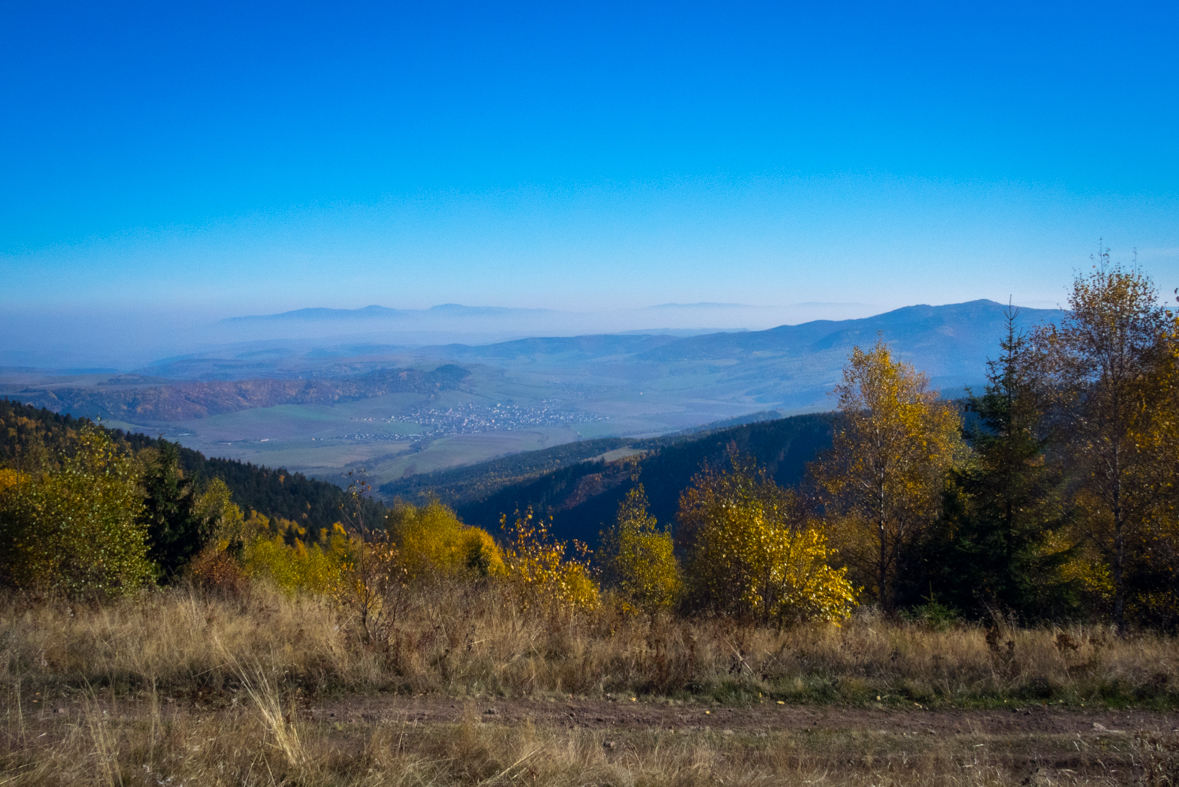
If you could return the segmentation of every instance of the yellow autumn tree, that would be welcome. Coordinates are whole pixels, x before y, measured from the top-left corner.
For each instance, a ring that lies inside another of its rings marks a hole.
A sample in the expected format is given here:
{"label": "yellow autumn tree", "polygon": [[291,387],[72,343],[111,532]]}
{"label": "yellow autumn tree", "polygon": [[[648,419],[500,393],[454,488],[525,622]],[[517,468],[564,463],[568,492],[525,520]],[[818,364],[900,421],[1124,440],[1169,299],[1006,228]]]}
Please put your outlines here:
{"label": "yellow autumn tree", "polygon": [[207,483],[194,502],[194,514],[200,519],[205,522],[209,532],[209,546],[215,550],[228,552],[234,555],[239,555],[246,544],[255,533],[247,526],[245,517],[240,507],[233,502],[231,492],[227,484],[218,476]]}
{"label": "yellow autumn tree", "polygon": [[[1157,576],[1148,585],[1163,581],[1157,572],[1170,573],[1166,564],[1173,551],[1173,516],[1176,505],[1176,474],[1179,469],[1179,380],[1176,375],[1177,345],[1174,315],[1161,304],[1154,283],[1142,271],[1111,263],[1104,251],[1090,275],[1075,278],[1065,317],[1058,326],[1044,328],[1035,339],[1048,371],[1045,388],[1060,457],[1069,470],[1077,489],[1078,530],[1085,548],[1094,551],[1112,587],[1112,618],[1120,631],[1126,630],[1126,606],[1137,603],[1130,596],[1131,563]],[[1141,593],[1155,593],[1159,588],[1143,587]]]}
{"label": "yellow autumn tree", "polygon": [[649,514],[647,497],[642,484],[636,484],[620,505],[615,525],[602,537],[602,555],[606,576],[613,583],[627,608],[653,613],[670,608],[676,601],[681,589],[681,580],[671,533],[668,529],[659,529],[655,518]]}
{"label": "yellow autumn tree", "polygon": [[247,576],[269,582],[287,593],[307,593],[317,595],[333,595],[338,593],[344,580],[345,569],[353,558],[356,548],[354,541],[339,524],[320,533],[319,543],[308,543],[305,529],[293,521],[280,518],[272,519],[251,510],[251,515],[240,525],[247,539],[240,558]]}
{"label": "yellow autumn tree", "polygon": [[724,473],[708,467],[698,473],[680,499],[677,537],[688,555],[685,570],[689,606],[694,609],[758,622],[783,624],[807,620],[839,621],[849,616],[857,595],[844,569],[829,565],[833,556],[821,526],[809,520],[796,493],[781,488],[748,458],[733,454],[731,469]]}
{"label": "yellow autumn tree", "polygon": [[869,352],[855,347],[835,392],[840,413],[834,429],[832,448],[810,466],[823,502],[824,516],[854,581],[862,583],[886,611],[895,608],[897,571],[908,551],[929,530],[940,514],[944,480],[949,469],[965,455],[960,414],[953,403],[940,400],[928,387],[927,376],[893,357],[890,349],[881,338]]}
{"label": "yellow autumn tree", "polygon": [[501,551],[489,533],[481,528],[465,525],[452,509],[435,499],[422,506],[417,506],[397,501],[387,516],[386,524],[390,534],[400,553],[400,559],[409,576],[418,581],[435,576],[463,576],[476,577],[497,576],[506,573]]}
{"label": "yellow autumn tree", "polygon": [[138,491],[138,478],[131,458],[117,448],[104,431],[85,424],[73,439],[69,454],[57,466],[30,472],[5,471],[0,481],[0,578],[16,587],[41,592],[59,592],[75,598],[126,594],[150,582],[151,566],[147,558],[147,529],[135,520],[144,505]]}

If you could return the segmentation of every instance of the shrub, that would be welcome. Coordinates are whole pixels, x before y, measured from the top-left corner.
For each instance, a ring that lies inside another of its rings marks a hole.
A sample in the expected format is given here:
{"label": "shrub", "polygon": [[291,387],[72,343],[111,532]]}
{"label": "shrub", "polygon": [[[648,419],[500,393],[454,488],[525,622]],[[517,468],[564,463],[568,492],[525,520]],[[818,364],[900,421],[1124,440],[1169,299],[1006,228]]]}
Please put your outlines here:
{"label": "shrub", "polygon": [[857,596],[844,570],[829,566],[830,552],[824,531],[807,520],[800,502],[792,492],[782,489],[748,459],[734,455],[730,472],[720,473],[708,467],[695,477],[694,484],[681,497],[679,517],[685,533],[689,605],[701,610],[764,623],[784,623],[811,619],[837,621],[848,617]]}
{"label": "shrub", "polygon": [[681,581],[671,533],[668,529],[658,529],[656,519],[649,515],[647,498],[643,486],[639,484],[632,488],[620,506],[615,526],[602,537],[603,564],[607,577],[617,589],[623,600],[624,608],[641,610],[652,613],[670,608],[677,601],[681,588]]}
{"label": "shrub", "polygon": [[303,592],[328,595],[338,592],[346,566],[352,557],[352,543],[340,526],[324,537],[325,544],[305,544],[302,538],[304,530],[291,521],[278,518],[271,523],[265,516],[253,512],[246,526],[247,530],[261,530],[243,550],[243,569],[248,576],[268,580],[287,593]]}
{"label": "shrub", "polygon": [[450,508],[435,499],[420,507],[398,501],[388,515],[386,520],[389,533],[398,549],[403,566],[411,578],[418,580],[437,575],[455,575],[482,576],[503,575],[506,571],[500,549],[490,534],[480,528],[464,525]]}
{"label": "shrub", "polygon": [[589,550],[582,543],[573,541],[573,555],[567,555],[568,543],[552,538],[547,523],[535,519],[532,510],[528,509],[524,515],[517,514],[513,524],[509,527],[505,516],[500,521],[509,541],[504,557],[507,577],[517,590],[518,597],[525,608],[539,606],[552,613],[563,614],[594,609],[601,603],[599,590],[589,568],[588,560]]}
{"label": "shrub", "polygon": [[78,434],[73,455],[64,459],[59,467],[28,474],[7,470],[0,479],[0,574],[7,583],[26,590],[63,592],[71,597],[126,594],[150,581],[152,567],[147,558],[147,536],[145,527],[136,521],[142,507],[131,459],[117,450],[103,431],[87,426]]}

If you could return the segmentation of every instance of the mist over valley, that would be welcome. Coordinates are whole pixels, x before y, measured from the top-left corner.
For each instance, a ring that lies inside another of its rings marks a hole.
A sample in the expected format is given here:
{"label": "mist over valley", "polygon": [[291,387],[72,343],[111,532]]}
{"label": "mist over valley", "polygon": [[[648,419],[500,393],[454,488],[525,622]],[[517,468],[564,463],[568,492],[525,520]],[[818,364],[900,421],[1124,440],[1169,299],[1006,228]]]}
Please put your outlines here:
{"label": "mist over valley", "polygon": [[[210,456],[232,458],[338,481],[350,470],[364,468],[377,487],[420,474],[573,442],[608,437],[653,437],[756,414],[761,418],[832,409],[829,395],[853,346],[868,346],[882,335],[900,357],[929,374],[931,385],[955,397],[984,379],[986,360],[997,356],[1007,306],[986,300],[941,306],[913,306],[859,319],[813,321],[758,330],[692,328],[692,320],[747,313],[744,307],[723,304],[667,305],[650,311],[665,327],[626,333],[529,337],[479,343],[414,344],[414,330],[426,325],[447,337],[460,334],[464,327],[562,314],[558,312],[449,306],[420,311],[373,308],[358,310],[312,309],[270,316],[239,318],[223,323],[246,334],[260,324],[278,338],[227,344],[201,352],[166,358],[118,373],[73,374],[9,366],[0,372],[0,395],[71,415],[102,419],[105,424],[174,440]],[[336,333],[353,330],[358,321],[384,325],[386,343]],[[1022,328],[1059,319],[1060,311],[1021,308],[1018,319]]]}

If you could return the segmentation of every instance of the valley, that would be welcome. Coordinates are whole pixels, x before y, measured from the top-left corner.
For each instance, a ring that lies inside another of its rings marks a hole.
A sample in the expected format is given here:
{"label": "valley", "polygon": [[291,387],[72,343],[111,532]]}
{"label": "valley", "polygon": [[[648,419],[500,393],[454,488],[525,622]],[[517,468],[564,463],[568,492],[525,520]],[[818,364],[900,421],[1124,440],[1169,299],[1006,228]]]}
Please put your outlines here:
{"label": "valley", "polygon": [[[230,345],[113,374],[64,375],[25,369],[0,369],[0,395],[77,416],[98,417],[109,426],[165,437],[209,455],[280,467],[338,483],[348,471],[364,468],[377,488],[414,476],[574,442],[612,436],[639,438],[664,435],[765,411],[782,415],[830,410],[829,394],[852,347],[870,345],[881,335],[900,356],[928,374],[932,386],[954,396],[983,379],[986,360],[997,356],[1005,306],[988,300],[941,306],[913,306],[866,318],[838,321],[822,320],[764,330],[677,335],[673,332],[524,338],[487,344],[449,344],[413,347],[386,335],[386,341],[343,342],[337,337]],[[1027,328],[1059,318],[1057,310],[1020,310],[1020,326]],[[325,320],[337,318],[313,314],[300,317],[300,326]]]}

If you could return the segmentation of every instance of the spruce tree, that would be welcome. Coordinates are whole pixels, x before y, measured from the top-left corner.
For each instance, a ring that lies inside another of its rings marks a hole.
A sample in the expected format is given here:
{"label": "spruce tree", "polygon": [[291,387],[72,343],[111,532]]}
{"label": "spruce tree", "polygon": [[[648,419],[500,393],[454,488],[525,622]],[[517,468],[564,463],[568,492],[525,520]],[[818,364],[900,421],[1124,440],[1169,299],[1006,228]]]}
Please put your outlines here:
{"label": "spruce tree", "polygon": [[972,460],[949,474],[941,533],[945,541],[940,562],[937,600],[947,602],[975,618],[990,610],[1013,612],[1028,620],[1066,617],[1076,608],[1075,590],[1061,577],[1061,568],[1070,551],[1053,537],[1066,523],[1059,475],[1045,460],[1046,437],[1042,434],[1037,358],[1027,338],[1016,329],[1017,310],[1007,311],[1007,333],[1001,344],[1001,358],[988,362],[988,382],[981,397],[970,396],[968,408],[976,418],[967,435],[974,450]]}
{"label": "spruce tree", "polygon": [[204,547],[209,535],[209,528],[195,510],[195,497],[192,481],[184,477],[180,469],[179,445],[161,440],[158,456],[144,474],[145,505],[141,520],[146,526],[149,540],[149,558],[156,564],[161,580],[167,582],[176,578],[191,559]]}

